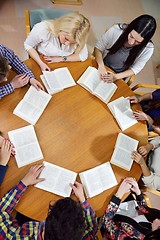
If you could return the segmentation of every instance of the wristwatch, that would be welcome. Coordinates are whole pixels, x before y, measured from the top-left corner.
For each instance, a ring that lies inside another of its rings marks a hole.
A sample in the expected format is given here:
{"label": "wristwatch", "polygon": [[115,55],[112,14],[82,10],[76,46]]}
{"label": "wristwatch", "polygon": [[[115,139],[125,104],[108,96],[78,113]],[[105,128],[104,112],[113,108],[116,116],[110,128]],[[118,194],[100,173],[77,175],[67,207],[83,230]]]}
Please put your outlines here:
{"label": "wristwatch", "polygon": [[65,56],[63,56],[62,59],[62,61],[67,61],[67,57]]}

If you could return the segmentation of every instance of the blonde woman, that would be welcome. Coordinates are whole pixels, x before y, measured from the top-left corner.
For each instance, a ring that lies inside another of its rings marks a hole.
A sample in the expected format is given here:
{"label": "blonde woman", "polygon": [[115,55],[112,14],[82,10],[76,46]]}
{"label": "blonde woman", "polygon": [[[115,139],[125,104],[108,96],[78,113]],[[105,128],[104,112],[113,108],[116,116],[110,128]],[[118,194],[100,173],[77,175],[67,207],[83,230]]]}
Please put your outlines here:
{"label": "blonde woman", "polygon": [[43,59],[49,63],[60,62],[65,61],[85,61],[88,57],[88,52],[86,44],[87,39],[90,26],[89,20],[81,14],[77,13],[72,13],[63,16],[57,19],[43,21],[35,25],[26,40],[24,44],[25,48],[30,56],[35,60],[40,67],[42,71],[47,70],[51,71],[47,64],[42,61],[39,54],[43,54]]}

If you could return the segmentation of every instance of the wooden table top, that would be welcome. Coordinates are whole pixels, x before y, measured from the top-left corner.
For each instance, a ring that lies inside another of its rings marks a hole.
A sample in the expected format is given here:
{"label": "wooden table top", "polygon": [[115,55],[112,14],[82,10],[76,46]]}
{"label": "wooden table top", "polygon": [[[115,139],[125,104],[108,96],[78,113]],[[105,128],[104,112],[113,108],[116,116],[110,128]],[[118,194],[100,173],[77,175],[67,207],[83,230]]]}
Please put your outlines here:
{"label": "wooden table top", "polygon": [[[78,173],[90,169],[110,160],[118,134],[121,130],[109,110],[107,105],[78,85],[66,89],[54,95],[40,118],[34,127],[44,156],[44,160]],[[40,221],[45,219],[47,215],[49,201],[61,199],[61,197],[31,186],[22,197],[16,208],[17,211],[29,217]],[[26,86],[20,89],[16,89],[14,93],[4,97],[1,101],[1,125],[0,129],[7,137],[7,132],[15,129],[29,125],[29,123],[14,115],[13,111],[30,86]],[[18,169],[15,160],[12,156],[9,162],[9,167],[1,187],[1,196],[23,178],[31,166],[42,162],[42,160]],[[88,66],[96,66],[95,60],[89,59],[84,62],[62,63],[55,63],[50,65],[53,70],[59,67],[67,66],[76,82]],[[118,186],[116,186],[88,200],[98,216],[102,215],[111,197],[117,190]],[[147,143],[147,128],[145,123],[140,122],[124,131],[124,133],[140,141],[140,145]],[[118,183],[127,176],[130,176],[139,179],[141,174],[141,170],[138,164],[134,163],[130,172],[124,170],[116,166],[112,165]],[[110,101],[122,96],[126,97],[134,94],[123,80],[117,80],[116,82],[118,89]],[[39,81],[41,72],[38,66],[31,58],[25,62],[35,75]],[[140,109],[138,104],[133,106],[134,110],[137,108]],[[10,78],[14,75],[11,71]]]}

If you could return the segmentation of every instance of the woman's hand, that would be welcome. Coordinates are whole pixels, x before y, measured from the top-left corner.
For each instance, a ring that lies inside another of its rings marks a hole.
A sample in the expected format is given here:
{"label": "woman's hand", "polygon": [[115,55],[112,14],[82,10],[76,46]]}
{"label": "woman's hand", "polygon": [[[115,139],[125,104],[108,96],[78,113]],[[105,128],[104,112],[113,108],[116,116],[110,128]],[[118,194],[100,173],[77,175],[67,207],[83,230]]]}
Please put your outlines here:
{"label": "woman's hand", "polygon": [[83,185],[80,183],[76,181],[74,184],[70,183],[71,189],[72,187],[73,192],[77,197],[82,204],[85,200],[85,198],[83,189]]}
{"label": "woman's hand", "polygon": [[39,65],[42,71],[51,71],[51,70],[48,66],[48,65],[43,62],[42,61]]}
{"label": "woman's hand", "polygon": [[146,157],[150,151],[154,148],[153,144],[149,143],[147,145],[139,147],[138,150],[139,153],[144,157]]}
{"label": "woman's hand", "polygon": [[140,165],[142,165],[146,162],[145,161],[142,155],[137,152],[138,151],[133,151],[131,155],[131,158]]}
{"label": "woman's hand", "polygon": [[145,113],[139,110],[135,110],[137,111],[133,112],[133,114],[137,121],[138,120],[143,121],[143,120],[148,121],[148,115]]}
{"label": "woman's hand", "polygon": [[33,78],[30,79],[30,84],[36,88],[38,90],[43,90],[44,92],[44,88],[41,83],[37,80]]}
{"label": "woman's hand", "polygon": [[135,195],[140,195],[141,193],[141,191],[140,191],[137,181],[133,178],[129,177],[125,179],[125,182],[129,184],[130,184],[131,188],[130,189],[135,193],[137,194]]}
{"label": "woman's hand", "polygon": [[131,96],[127,98],[130,100],[130,103],[139,103],[139,99],[135,96]]}
{"label": "woman's hand", "polygon": [[125,178],[121,184],[118,189],[117,194],[120,199],[122,198],[124,194],[130,192],[131,186],[128,182],[125,181]]}

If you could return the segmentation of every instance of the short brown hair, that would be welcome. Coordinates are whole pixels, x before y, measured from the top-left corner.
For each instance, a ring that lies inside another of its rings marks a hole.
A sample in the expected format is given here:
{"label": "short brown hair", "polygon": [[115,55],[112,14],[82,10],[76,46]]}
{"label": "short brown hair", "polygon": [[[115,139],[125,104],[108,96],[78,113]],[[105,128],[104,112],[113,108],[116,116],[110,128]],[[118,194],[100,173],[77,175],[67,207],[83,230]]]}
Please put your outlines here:
{"label": "short brown hair", "polygon": [[9,70],[9,68],[7,60],[1,55],[0,56],[0,81],[2,81],[6,76]]}

